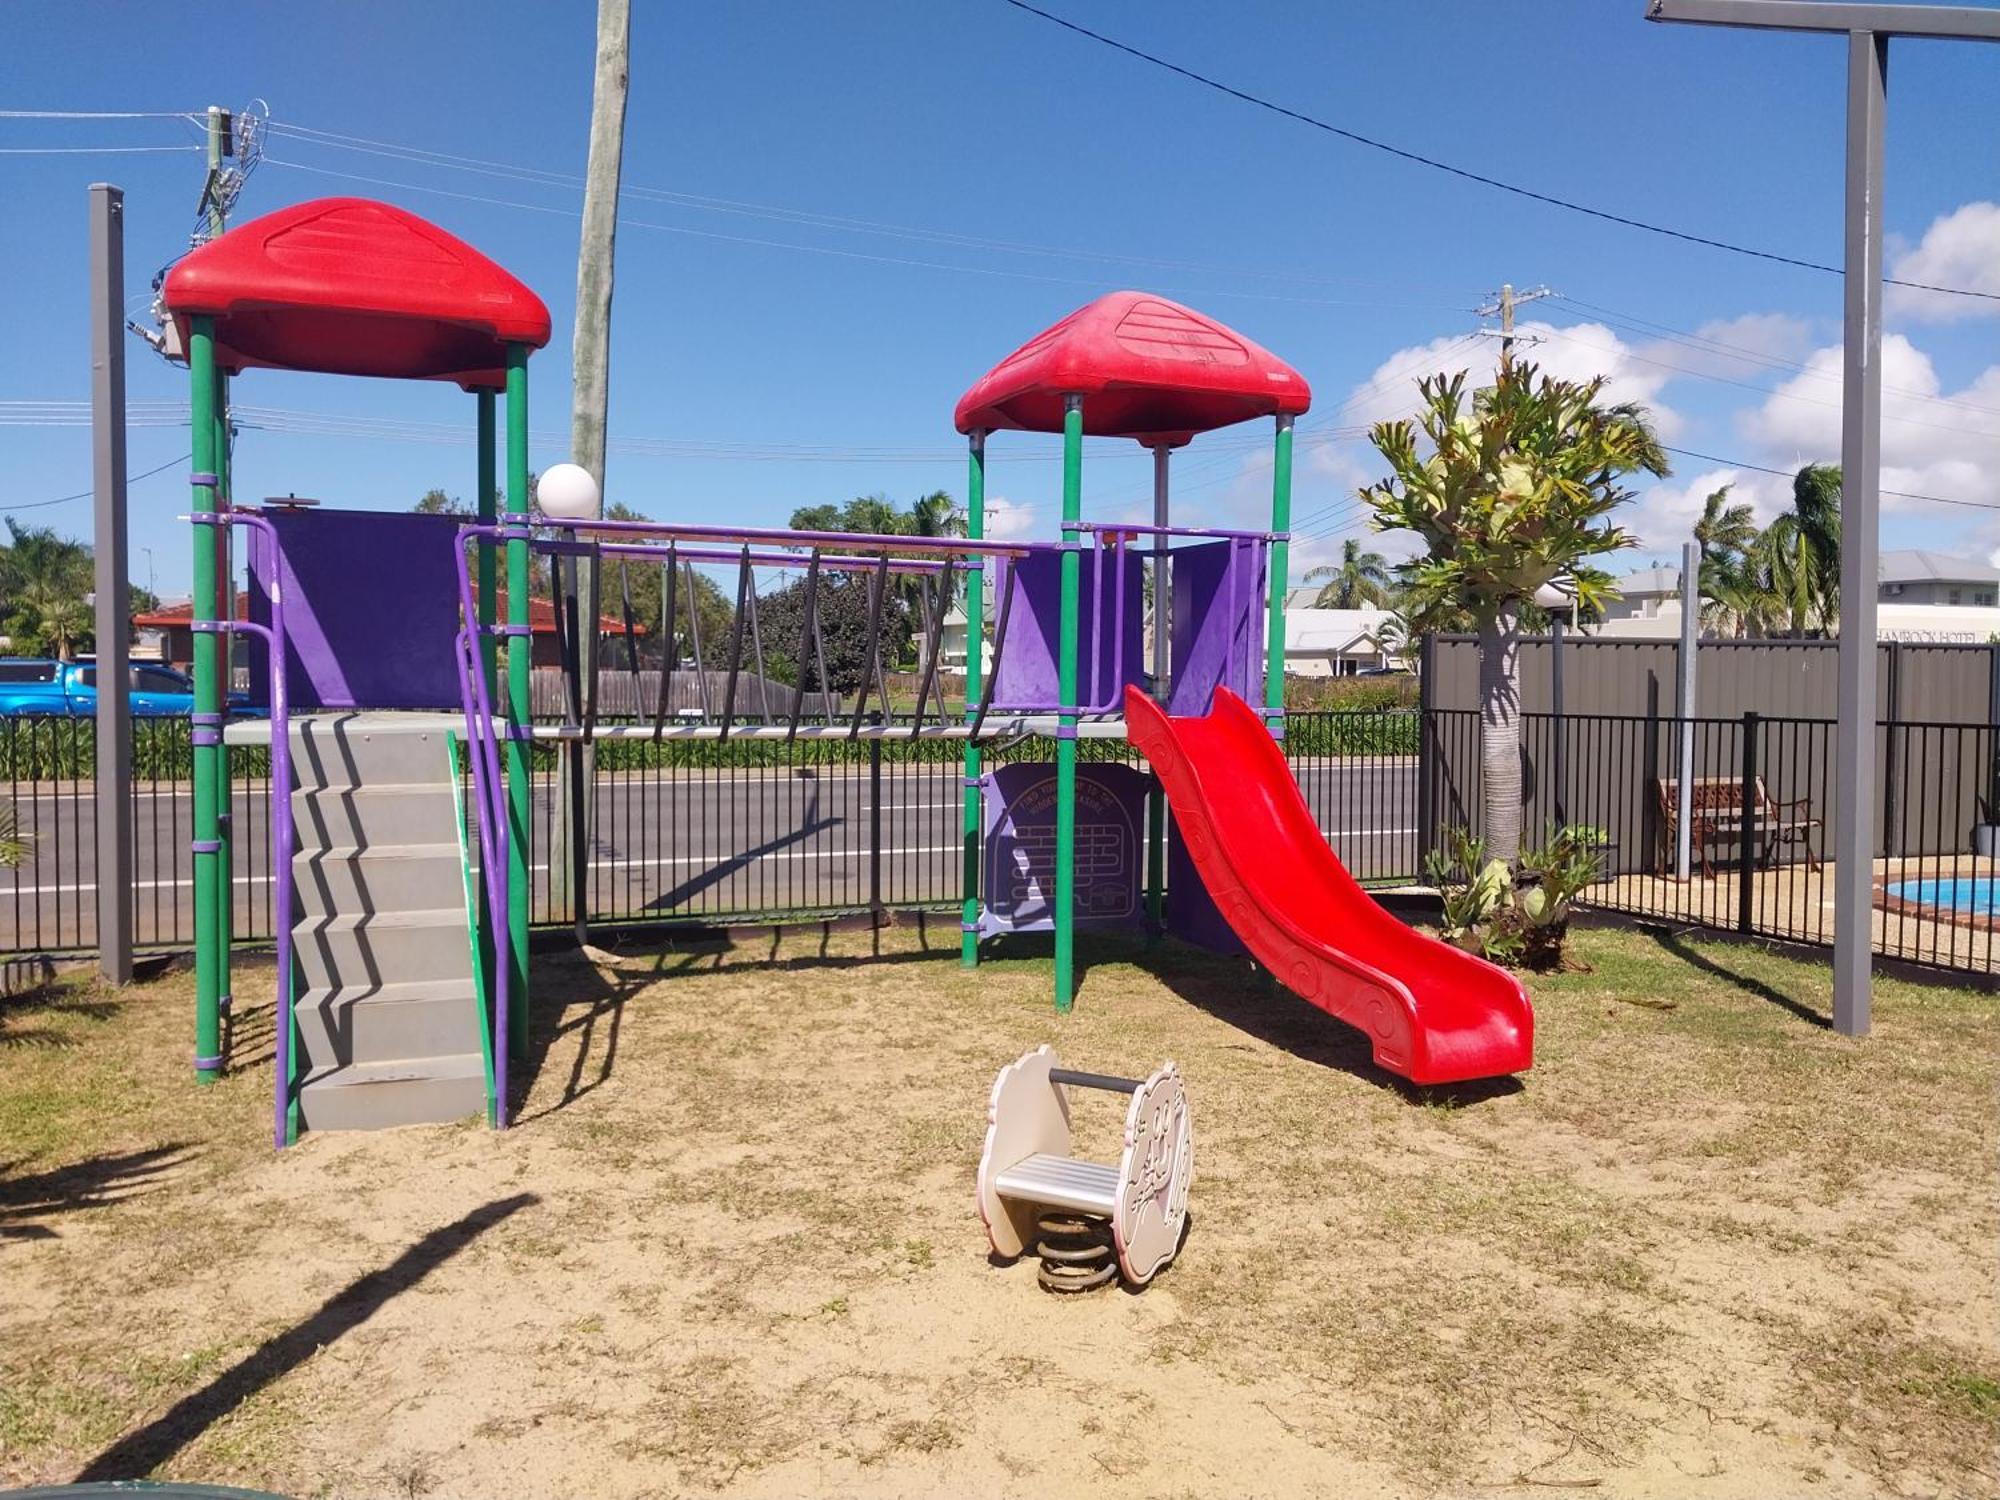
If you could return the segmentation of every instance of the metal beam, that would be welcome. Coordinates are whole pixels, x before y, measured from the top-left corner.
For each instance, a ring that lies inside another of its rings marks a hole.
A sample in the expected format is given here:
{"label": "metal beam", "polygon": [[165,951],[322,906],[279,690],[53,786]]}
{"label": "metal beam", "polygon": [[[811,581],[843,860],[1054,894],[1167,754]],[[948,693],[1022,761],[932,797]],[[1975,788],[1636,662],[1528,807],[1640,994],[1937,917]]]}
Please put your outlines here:
{"label": "metal beam", "polygon": [[1848,74],[1841,523],[1841,613],[1838,651],[1837,804],[1841,810],[1835,838],[1834,1022],[1843,1035],[1866,1035],[1870,1025],[1873,894],[1878,555],[1880,465],[1884,128],[1888,38],[1866,32],[1850,33]]}
{"label": "metal beam", "polygon": [[125,411],[123,193],[116,185],[91,184],[89,252],[93,434],[95,638],[97,673],[95,760],[96,914],[99,972],[110,982],[123,985],[132,979],[134,860],[130,810],[132,751],[129,678],[130,595],[128,586],[127,459]]}
{"label": "metal beam", "polygon": [[2000,41],[2000,7],[1905,4],[1823,3],[1819,0],[1649,0],[1648,20],[1762,29],[1831,32],[1869,32],[1881,38],[1900,36]]}

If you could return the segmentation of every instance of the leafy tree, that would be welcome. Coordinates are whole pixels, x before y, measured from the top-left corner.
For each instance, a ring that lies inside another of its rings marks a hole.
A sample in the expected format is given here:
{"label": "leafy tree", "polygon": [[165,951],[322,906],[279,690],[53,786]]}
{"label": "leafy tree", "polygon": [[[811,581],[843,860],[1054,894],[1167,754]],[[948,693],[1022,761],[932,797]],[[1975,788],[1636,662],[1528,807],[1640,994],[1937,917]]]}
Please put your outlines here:
{"label": "leafy tree", "polygon": [[1587,560],[1631,545],[1631,538],[1607,518],[1631,496],[1620,477],[1641,470],[1663,476],[1669,465],[1640,407],[1599,404],[1605,380],[1574,383],[1540,375],[1535,366],[1506,364],[1494,384],[1466,396],[1464,375],[1430,377],[1418,382],[1424,405],[1415,423],[1405,419],[1376,423],[1370,437],[1391,473],[1359,492],[1381,530],[1414,530],[1428,548],[1412,569],[1404,606],[1420,618],[1461,608],[1469,612],[1480,637],[1482,805],[1490,854],[1512,866],[1520,852],[1522,774],[1518,653],[1522,611],[1540,588],[1558,578],[1573,579],[1580,605],[1601,606],[1611,579]]}
{"label": "leafy tree", "polygon": [[[872,581],[868,574],[820,575],[816,611],[825,649],[827,682],[820,683],[811,646],[801,655],[806,589],[802,578],[761,598],[759,615],[772,677],[798,685],[801,681],[808,692],[826,689],[851,696],[861,684],[867,667],[867,631]],[[907,658],[913,648],[916,621],[907,602],[893,594],[884,599],[881,626],[884,670]]]}
{"label": "leafy tree", "polygon": [[476,514],[476,507],[456,496],[450,496],[442,489],[434,488],[427,491],[411,508],[414,513],[450,516],[463,519],[472,519]]}
{"label": "leafy tree", "polygon": [[91,551],[87,546],[46,527],[23,527],[10,518],[7,523],[10,545],[0,553],[0,601],[4,601],[6,629],[19,653],[71,657],[92,641],[92,612],[84,601],[93,584]]}
{"label": "leafy tree", "polygon": [[1313,569],[1304,576],[1308,583],[1324,579],[1330,580],[1315,598],[1314,608],[1349,609],[1387,604],[1389,600],[1389,576],[1387,560],[1379,553],[1363,550],[1358,539],[1350,538],[1344,541],[1341,562]]}

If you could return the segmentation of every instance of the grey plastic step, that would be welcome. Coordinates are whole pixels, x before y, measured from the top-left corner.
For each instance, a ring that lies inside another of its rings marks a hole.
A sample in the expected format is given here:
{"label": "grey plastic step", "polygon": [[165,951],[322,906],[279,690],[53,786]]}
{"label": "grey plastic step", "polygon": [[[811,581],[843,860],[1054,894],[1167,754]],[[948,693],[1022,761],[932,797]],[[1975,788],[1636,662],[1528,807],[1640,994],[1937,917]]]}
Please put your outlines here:
{"label": "grey plastic step", "polygon": [[445,783],[451,775],[446,736],[457,731],[458,720],[449,715],[329,714],[301,718],[292,724],[293,758],[299,785],[304,787],[344,789],[393,783]]}
{"label": "grey plastic step", "polygon": [[457,805],[449,783],[441,779],[432,783],[374,784],[358,788],[316,788],[294,792],[293,811],[301,848],[417,843],[457,843]]}
{"label": "grey plastic step", "polygon": [[307,1128],[322,1130],[378,1129],[412,1124],[449,1122],[484,1113],[486,1106],[483,1059],[478,1052],[435,1057],[362,1063],[321,1070],[307,1076],[300,1093],[301,1114]]}
{"label": "grey plastic step", "polygon": [[355,1063],[375,1063],[459,1054],[480,1049],[480,1028],[474,982],[470,978],[305,990],[294,1003],[306,1071]]}
{"label": "grey plastic step", "polygon": [[292,865],[301,916],[307,920],[344,913],[378,913],[433,908],[449,903],[455,893],[462,899],[464,876],[458,844],[454,842],[379,846],[360,848],[336,846],[296,854]]}
{"label": "grey plastic step", "polygon": [[294,948],[302,981],[306,988],[361,987],[467,977],[471,965],[467,924],[461,895],[455,888],[445,896],[459,896],[458,904],[448,907],[363,914],[344,913],[300,923],[294,930]]}

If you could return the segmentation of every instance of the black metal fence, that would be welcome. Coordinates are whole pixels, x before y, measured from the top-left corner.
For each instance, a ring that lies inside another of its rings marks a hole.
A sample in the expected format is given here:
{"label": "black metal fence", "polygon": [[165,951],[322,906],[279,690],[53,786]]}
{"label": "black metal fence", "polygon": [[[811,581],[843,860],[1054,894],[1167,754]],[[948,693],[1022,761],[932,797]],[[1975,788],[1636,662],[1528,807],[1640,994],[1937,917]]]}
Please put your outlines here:
{"label": "black metal fence", "polygon": [[[540,742],[533,753],[531,895],[536,921],[569,924],[580,899],[593,922],[703,921],[956,904],[960,894],[963,813],[960,742],[801,737],[797,740],[599,740],[591,789],[591,839],[580,881],[572,877],[567,785],[556,746]],[[1693,926],[1729,929],[1815,944],[1831,942],[1832,871],[1821,861],[1843,810],[1833,805],[1833,724],[1818,719],[1529,714],[1523,719],[1523,836],[1532,845],[1557,823],[1594,829],[1606,877],[1586,897],[1594,905]],[[1894,724],[1881,727],[1883,784],[1867,811],[1877,831],[1877,952],[1950,969],[1991,970],[1996,946],[1969,882],[1993,878],[1997,730],[1981,725]],[[1374,884],[1412,883],[1452,826],[1482,827],[1476,711],[1393,709],[1296,713],[1287,720],[1287,754],[1319,825],[1356,877]],[[0,795],[12,801],[28,852],[19,869],[0,871],[0,951],[85,951],[95,942],[93,724],[84,718],[0,719]],[[136,724],[133,789],[138,943],[147,947],[185,946],[193,936],[191,749],[184,720]],[[234,932],[250,942],[272,936],[266,760],[261,749],[232,751]],[[1032,739],[988,749],[988,763],[1053,759],[1052,743]],[[1688,876],[1676,871],[1681,778],[1689,779]],[[1124,741],[1083,740],[1085,759],[1136,762]]]}

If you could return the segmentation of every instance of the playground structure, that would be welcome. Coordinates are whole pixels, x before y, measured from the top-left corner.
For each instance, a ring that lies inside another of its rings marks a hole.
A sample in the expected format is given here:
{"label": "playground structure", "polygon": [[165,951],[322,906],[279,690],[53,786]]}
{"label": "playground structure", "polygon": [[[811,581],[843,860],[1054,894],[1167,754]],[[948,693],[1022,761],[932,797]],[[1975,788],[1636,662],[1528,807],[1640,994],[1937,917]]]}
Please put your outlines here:
{"label": "playground structure", "polygon": [[[1000,1070],[989,1098],[988,1124],[977,1174],[976,1202],[995,1254],[1012,1260],[1031,1247],[1042,1260],[1040,1284],[1052,1291],[1082,1291],[1121,1275],[1130,1286],[1144,1286],[1176,1256],[1184,1232],[1193,1173],[1193,1128],[1185,1086],[1172,1060],[1141,1081],[1063,1069],[1053,1050],[1044,1044]],[[1077,1087],[1130,1094],[1120,1157],[1115,1166],[1072,1157],[1069,1089]]]}
{"label": "playground structure", "polygon": [[[596,495],[528,512],[527,362],[550,328],[534,294],[472,248],[403,211],[362,199],[327,199],[245,223],[180,261],[163,292],[192,381],[195,436],[197,1076],[219,1070],[228,997],[229,818],[216,636],[245,627],[265,644],[271,720],[229,736],[272,743],[280,992],[273,1138],[288,1143],[303,1125],[359,1126],[459,1117],[483,1099],[491,1123],[508,1123],[510,1068],[529,1040],[529,754],[536,740],[924,737],[964,741],[962,963],[976,966],[984,937],[1024,929],[1052,933],[1056,1009],[1072,1005],[1078,924],[1137,924],[1254,956],[1308,999],[1369,1033],[1378,1063],[1427,1084],[1519,1071],[1530,1063],[1532,1015],[1512,978],[1396,923],[1353,884],[1310,820],[1273,737],[1283,734],[1283,633],[1293,422],[1311,403],[1306,381],[1272,354],[1194,310],[1136,291],[1103,296],[1030,340],[968,390],[955,414],[970,449],[965,538],[924,538],[594,518]],[[230,504],[225,376],[253,366],[457,382],[478,400],[478,520]],[[570,678],[562,723],[535,724],[530,708],[529,602],[539,564],[558,577],[579,557],[661,570],[663,663],[652,721],[602,719],[597,678],[577,672],[579,622],[598,620],[599,598],[558,602]],[[1169,455],[1201,433],[1258,417],[1274,419],[1271,526],[1257,531],[1172,525]],[[1063,436],[1061,540],[990,540],[985,534],[986,443],[1002,429]],[[721,702],[690,722],[668,710],[684,607],[702,681],[693,569],[735,565],[738,593]],[[1129,437],[1155,456],[1152,524],[1082,519],[1084,436]],[[868,638],[852,704],[830,679],[818,611],[835,580],[866,582]],[[882,625],[892,587],[914,590],[923,631],[914,715],[885,720],[890,700]],[[803,578],[804,617],[795,641],[767,642],[757,609],[759,571]],[[954,712],[940,680],[944,617],[962,587],[968,626],[963,704]],[[251,623],[229,622],[227,533],[253,529]],[[1124,739],[1129,731],[1160,772],[1158,784],[1129,766],[1078,766],[1080,738]],[[1035,734],[1053,741],[1053,765],[985,765],[985,747]],[[774,703],[765,654],[782,644],[797,665],[789,703]],[[508,506],[500,507],[495,413],[505,391]],[[1142,616],[1147,568],[1157,609],[1148,662]],[[758,689],[738,703],[746,655]],[[1167,840],[1169,800],[1182,836]]]}

